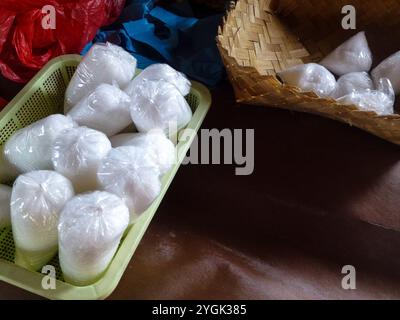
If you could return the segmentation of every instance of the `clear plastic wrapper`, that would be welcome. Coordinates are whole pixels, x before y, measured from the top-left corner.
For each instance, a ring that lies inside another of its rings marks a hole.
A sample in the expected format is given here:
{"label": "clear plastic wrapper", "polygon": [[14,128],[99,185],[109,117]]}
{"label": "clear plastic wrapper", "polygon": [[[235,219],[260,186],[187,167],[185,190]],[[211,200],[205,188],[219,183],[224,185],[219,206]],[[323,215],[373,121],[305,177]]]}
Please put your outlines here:
{"label": "clear plastic wrapper", "polygon": [[117,249],[123,234],[129,223],[129,210],[121,199],[115,195],[106,192],[96,191],[96,192],[78,195],[73,198],[66,204],[61,213],[58,227],[59,237],[59,256],[60,264],[65,280],[70,283],[79,286],[84,286],[95,282],[103,273],[111,261]]}
{"label": "clear plastic wrapper", "polygon": [[153,157],[154,161],[158,166],[160,170],[160,174],[164,174],[175,164],[176,160],[176,150],[174,145],[171,140],[168,139],[163,131],[158,129],[147,132],[149,133],[130,133],[120,134],[115,136],[110,139],[113,147],[128,146],[140,147],[145,149],[147,153]]}
{"label": "clear plastic wrapper", "polygon": [[13,235],[16,249],[15,258],[15,263],[28,269],[33,270],[38,270],[49,261],[53,258],[57,251],[58,243],[58,234],[57,230],[59,215],[66,202],[74,196],[73,186],[69,180],[57,172],[44,170],[40,171],[33,171],[20,176],[16,180],[12,191],[11,202],[11,216]]}
{"label": "clear plastic wrapper", "polygon": [[174,69],[167,64],[153,64],[145,69],[135,78],[131,82],[126,89],[126,91],[130,96],[133,92],[134,88],[141,79],[154,80],[163,80],[176,86],[182,95],[185,96],[189,94],[191,87],[191,83],[184,74]]}
{"label": "clear plastic wrapper", "polygon": [[394,108],[395,96],[393,88],[390,82],[387,78],[383,78],[379,81],[377,90],[370,90],[368,89],[360,91],[356,91],[337,100],[340,103],[347,105],[356,105],[360,110],[367,111],[373,111],[380,115],[389,115],[394,113]]}
{"label": "clear plastic wrapper", "polygon": [[81,126],[85,126],[102,132],[109,136],[115,135],[131,124],[132,120],[130,116],[130,109],[131,99],[126,93],[115,86],[107,84],[101,84],[92,92],[79,101],[68,113],[69,116]]}
{"label": "clear plastic wrapper", "polygon": [[10,208],[10,207],[12,188],[6,185],[1,185],[0,183],[0,229],[7,227],[11,225]]}
{"label": "clear plastic wrapper", "polygon": [[85,127],[79,127],[68,129],[63,131],[59,138],[55,140],[51,152],[52,161],[55,170],[69,179],[73,184],[74,188],[77,193],[96,190],[98,188],[97,179],[97,171],[102,159],[106,156],[111,149],[111,143],[105,134],[101,132]]}
{"label": "clear plastic wrapper", "polygon": [[5,155],[4,148],[0,146],[0,183],[6,183],[14,181],[15,179],[19,174],[18,170],[16,169],[14,165],[10,164]]}
{"label": "clear plastic wrapper", "polygon": [[94,91],[96,87],[103,83],[118,85],[121,89],[125,89],[134,76],[136,69],[136,59],[130,54],[120,47],[109,43],[96,43],[89,51],[82,60],[74,74],[67,88],[66,93],[64,107],[65,114],[76,104],[87,95]]}
{"label": "clear plastic wrapper", "polygon": [[279,73],[278,75],[285,83],[299,88],[305,92],[312,92],[316,93],[319,97],[327,97],[332,93],[336,86],[336,80],[334,76],[324,67],[320,65],[313,63],[308,63],[310,64],[299,65],[289,68]]}
{"label": "clear plastic wrapper", "polygon": [[337,99],[352,93],[352,92],[365,90],[367,89],[372,90],[374,89],[374,85],[368,73],[364,72],[353,72],[342,76],[337,80],[337,84],[335,90],[331,93],[332,98]]}
{"label": "clear plastic wrapper", "polygon": [[117,195],[123,199],[128,207],[130,212],[130,222],[132,223],[149,207],[159,194],[161,190],[160,172],[156,163],[151,155],[147,153],[145,149],[131,146],[123,146],[111,150],[109,154],[104,158],[98,172],[98,179],[101,186],[104,190]]}
{"label": "clear plastic wrapper", "polygon": [[364,31],[358,33],[339,46],[321,61],[320,64],[324,66],[333,73],[339,76],[352,72],[369,72],[371,68],[373,57]]}
{"label": "clear plastic wrapper", "polygon": [[154,81],[143,79],[138,81],[131,94],[132,102],[130,110],[132,119],[137,129],[141,132],[146,132],[155,129],[161,129],[167,132],[171,127],[179,129],[183,128],[190,120],[192,116],[192,112],[186,100],[175,86],[163,80]]}
{"label": "clear plastic wrapper", "polygon": [[371,73],[372,78],[376,86],[378,85],[381,78],[388,78],[393,86],[394,91],[396,95],[400,93],[400,50],[383,61],[376,67],[375,67]]}
{"label": "clear plastic wrapper", "polygon": [[38,170],[50,170],[53,168],[51,158],[51,148],[55,140],[62,131],[73,127],[76,125],[72,119],[63,115],[56,114],[47,117],[15,132],[7,141],[4,148],[4,153],[6,160],[20,172],[23,173]]}

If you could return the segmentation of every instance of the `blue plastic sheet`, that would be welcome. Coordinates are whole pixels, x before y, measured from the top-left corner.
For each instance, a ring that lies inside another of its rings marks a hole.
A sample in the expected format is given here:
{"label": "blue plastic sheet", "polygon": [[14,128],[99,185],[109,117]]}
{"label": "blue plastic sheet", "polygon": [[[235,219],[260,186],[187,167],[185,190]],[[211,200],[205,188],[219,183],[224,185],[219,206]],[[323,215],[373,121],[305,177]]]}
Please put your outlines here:
{"label": "blue plastic sheet", "polygon": [[120,18],[120,22],[111,29],[99,31],[93,42],[89,43],[81,53],[86,53],[93,43],[108,41],[119,45],[135,56],[138,61],[138,67],[142,69],[154,63],[166,63],[183,72],[191,78],[202,82],[210,86],[216,85],[224,76],[224,67],[214,40],[223,15],[214,15],[201,19],[179,16],[161,7],[154,7],[154,1],[129,1]]}

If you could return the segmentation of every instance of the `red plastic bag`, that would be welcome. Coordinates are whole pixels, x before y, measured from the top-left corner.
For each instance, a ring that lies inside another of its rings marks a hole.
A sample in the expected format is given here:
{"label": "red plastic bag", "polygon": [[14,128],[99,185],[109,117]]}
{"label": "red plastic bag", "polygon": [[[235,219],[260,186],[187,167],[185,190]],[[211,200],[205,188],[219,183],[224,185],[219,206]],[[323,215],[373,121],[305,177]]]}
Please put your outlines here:
{"label": "red plastic bag", "polygon": [[0,98],[0,112],[8,103],[6,100],[1,97]]}
{"label": "red plastic bag", "polygon": [[[93,39],[98,29],[115,21],[120,14],[125,4],[125,0],[0,0],[0,71],[4,77],[16,82],[25,83],[52,58],[62,54],[79,53],[89,41]],[[55,12],[55,29],[44,29],[41,23],[49,13],[41,9],[48,5],[54,6]]]}

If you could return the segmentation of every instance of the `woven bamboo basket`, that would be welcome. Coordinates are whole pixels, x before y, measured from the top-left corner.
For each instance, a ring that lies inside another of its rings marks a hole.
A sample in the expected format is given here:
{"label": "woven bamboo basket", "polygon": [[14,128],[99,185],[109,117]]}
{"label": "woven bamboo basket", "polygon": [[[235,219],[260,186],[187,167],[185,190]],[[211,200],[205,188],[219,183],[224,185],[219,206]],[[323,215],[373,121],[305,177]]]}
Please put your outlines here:
{"label": "woven bamboo basket", "polygon": [[[359,31],[365,30],[374,58],[374,66],[392,53],[400,50],[400,39],[393,39],[400,29],[400,1],[396,0],[280,0],[239,0],[236,5],[227,15],[217,37],[217,43],[238,102],[247,104],[271,106],[316,114],[353,125],[398,145],[400,144],[400,116],[397,112],[393,115],[380,116],[373,112],[358,110],[356,106],[339,105],[334,99],[323,99],[312,93],[304,93],[298,88],[283,84],[276,78],[276,73],[294,65],[312,62],[318,62],[332,50]],[[343,18],[342,7],[349,4],[356,8],[357,18],[357,30],[344,30],[340,24]],[[399,102],[394,109],[399,110]]]}

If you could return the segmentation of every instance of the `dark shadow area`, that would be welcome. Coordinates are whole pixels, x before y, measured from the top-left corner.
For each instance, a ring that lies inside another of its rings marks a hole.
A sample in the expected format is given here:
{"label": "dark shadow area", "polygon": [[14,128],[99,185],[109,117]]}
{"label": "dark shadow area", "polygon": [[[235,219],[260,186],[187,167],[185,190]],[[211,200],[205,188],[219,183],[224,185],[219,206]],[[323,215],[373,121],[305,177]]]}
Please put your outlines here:
{"label": "dark shadow area", "polygon": [[9,80],[5,78],[0,74],[0,96],[8,101],[9,101],[22,89],[24,85],[22,84],[18,84]]}
{"label": "dark shadow area", "polygon": [[363,270],[367,276],[389,283],[400,283],[399,233],[390,229],[399,230],[400,156],[398,147],[360,130],[331,120],[311,115],[263,107],[235,105],[228,84],[214,91],[212,108],[204,124],[203,128],[255,128],[255,172],[249,176],[235,176],[235,167],[231,165],[188,165],[181,168],[160,208],[162,224],[182,225],[182,229],[195,230],[202,233],[205,239],[214,239],[262,259],[266,258],[267,246],[273,243],[305,252],[337,266],[352,264]]}
{"label": "dark shadow area", "polygon": [[[213,105],[202,128],[238,128],[255,130],[255,172],[248,176],[235,176],[235,165],[194,165],[182,167],[174,188],[181,192],[171,192],[167,195],[181,200],[182,191],[197,193],[201,200],[194,202],[188,201],[189,206],[200,210],[218,212],[234,208],[239,211],[246,211],[247,216],[253,211],[256,215],[275,206],[287,211],[304,212],[318,216],[326,215],[335,218],[356,218],[393,229],[400,230],[400,219],[398,215],[400,183],[400,151],[398,147],[360,130],[338,122],[316,116],[271,108],[240,105],[235,105],[230,87],[228,83],[213,92]],[[178,179],[186,173],[191,176]]]}

